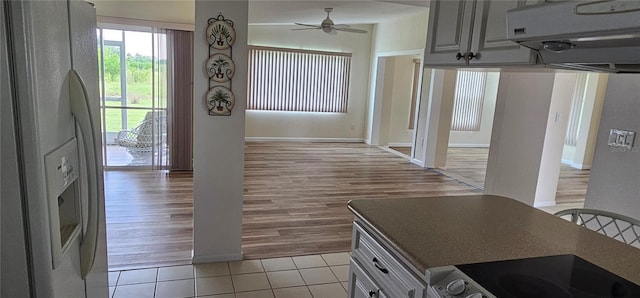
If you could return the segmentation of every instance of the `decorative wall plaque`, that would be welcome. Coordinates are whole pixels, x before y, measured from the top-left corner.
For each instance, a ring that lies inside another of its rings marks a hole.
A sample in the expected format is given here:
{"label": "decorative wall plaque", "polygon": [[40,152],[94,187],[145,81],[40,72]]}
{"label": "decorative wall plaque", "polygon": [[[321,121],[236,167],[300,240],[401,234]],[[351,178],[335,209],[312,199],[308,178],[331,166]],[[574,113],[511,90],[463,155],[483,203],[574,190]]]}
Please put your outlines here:
{"label": "decorative wall plaque", "polygon": [[227,82],[232,78],[235,73],[235,64],[232,59],[228,56],[224,54],[218,53],[220,54],[215,54],[209,57],[206,66],[207,73],[209,77],[216,82]]}
{"label": "decorative wall plaque", "polygon": [[209,19],[209,25],[207,28],[207,39],[209,44],[216,49],[221,50],[227,49],[233,45],[235,41],[236,35],[235,29],[233,27],[233,22],[225,19],[220,13],[217,18],[213,18]]}
{"label": "decorative wall plaque", "polygon": [[208,21],[208,26],[206,30],[206,39],[209,45],[209,56],[204,65],[208,78],[209,84],[209,89],[205,97],[205,104],[208,110],[209,115],[216,116],[229,116],[235,104],[235,97],[231,90],[232,84],[232,78],[235,73],[235,64],[232,58],[232,47],[235,42],[236,34],[232,21],[227,19],[220,13],[216,18],[210,18]]}
{"label": "decorative wall plaque", "polygon": [[208,110],[210,115],[230,115],[232,110],[235,103],[235,97],[229,88],[222,86],[215,86],[209,90],[206,96]]}

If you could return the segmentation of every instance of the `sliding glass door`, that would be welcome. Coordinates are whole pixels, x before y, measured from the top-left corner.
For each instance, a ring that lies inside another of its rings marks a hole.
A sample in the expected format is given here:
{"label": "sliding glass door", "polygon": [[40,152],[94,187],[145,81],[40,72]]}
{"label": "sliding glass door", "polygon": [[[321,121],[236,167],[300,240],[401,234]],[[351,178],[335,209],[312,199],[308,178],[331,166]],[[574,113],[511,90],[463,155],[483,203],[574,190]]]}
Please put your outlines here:
{"label": "sliding glass door", "polygon": [[101,89],[101,109],[105,167],[130,167],[163,169],[168,165],[167,126],[167,75],[166,34],[160,32],[124,30],[108,29],[98,29],[98,35]]}

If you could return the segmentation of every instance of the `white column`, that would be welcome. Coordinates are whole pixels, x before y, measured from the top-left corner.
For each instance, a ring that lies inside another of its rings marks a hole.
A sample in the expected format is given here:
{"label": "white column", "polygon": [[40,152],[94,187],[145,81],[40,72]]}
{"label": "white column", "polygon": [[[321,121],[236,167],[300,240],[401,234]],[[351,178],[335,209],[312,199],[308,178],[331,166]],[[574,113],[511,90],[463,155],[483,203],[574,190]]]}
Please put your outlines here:
{"label": "white column", "polygon": [[557,73],[555,77],[547,122],[544,144],[540,163],[540,167],[534,202],[534,206],[551,206],[555,205],[555,200],[565,138],[567,129],[571,103],[576,84],[577,74],[573,73]]}
{"label": "white column", "polygon": [[490,146],[485,183],[485,193],[501,195],[519,200],[530,205],[534,205],[536,190],[540,169],[554,81],[554,73],[528,73],[502,72],[500,79],[496,101],[496,108]]}
{"label": "white column", "polygon": [[[245,121],[247,79],[247,60],[248,1],[196,1],[195,6],[194,73],[194,111],[193,118],[194,148],[194,163],[193,184],[194,202],[193,263],[199,263],[241,259],[243,188]],[[203,66],[209,55],[208,44],[205,39],[208,18],[216,18],[220,12],[225,18],[233,21],[236,34],[236,40],[232,48],[232,58],[235,63],[236,72],[232,80],[232,88],[236,101],[231,116],[209,116],[204,101],[208,88],[208,79]]]}
{"label": "white column", "polygon": [[446,163],[454,100],[457,71],[453,70],[434,70],[432,73],[431,84],[431,88],[427,89],[429,93],[429,99],[427,105],[426,134],[424,166],[430,168],[443,167]]}
{"label": "white column", "polygon": [[411,161],[424,167],[424,163],[426,154],[427,123],[429,102],[430,94],[431,82],[433,70],[429,68],[424,68],[423,71],[419,101],[417,105],[418,113],[416,123],[414,143],[414,155]]}
{"label": "white column", "polygon": [[373,106],[372,128],[370,138],[370,145],[386,145],[388,141],[389,113],[391,102],[391,94],[393,90],[393,75],[389,75],[388,72],[393,73],[395,64],[393,59],[385,57],[378,57],[375,79],[375,90]]}

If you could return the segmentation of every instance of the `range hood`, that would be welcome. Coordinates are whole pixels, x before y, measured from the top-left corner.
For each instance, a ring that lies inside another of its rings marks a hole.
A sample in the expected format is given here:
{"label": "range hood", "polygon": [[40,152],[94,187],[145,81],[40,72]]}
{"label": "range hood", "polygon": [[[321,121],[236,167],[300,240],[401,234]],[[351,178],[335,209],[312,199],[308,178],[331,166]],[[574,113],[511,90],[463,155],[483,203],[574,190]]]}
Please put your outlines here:
{"label": "range hood", "polygon": [[620,73],[640,73],[640,0],[610,0],[608,1],[570,1],[546,3],[510,10],[507,14],[507,30],[509,39],[529,48],[538,51],[541,61],[549,67]]}

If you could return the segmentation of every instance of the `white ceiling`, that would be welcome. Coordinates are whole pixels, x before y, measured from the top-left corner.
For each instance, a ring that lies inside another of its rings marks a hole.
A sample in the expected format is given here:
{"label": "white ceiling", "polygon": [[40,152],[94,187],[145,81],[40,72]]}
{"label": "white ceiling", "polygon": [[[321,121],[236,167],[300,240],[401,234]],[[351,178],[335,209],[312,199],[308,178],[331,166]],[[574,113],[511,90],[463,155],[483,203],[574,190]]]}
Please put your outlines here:
{"label": "white ceiling", "polygon": [[331,14],[331,18],[336,24],[340,23],[353,24],[370,24],[379,23],[384,20],[401,17],[425,10],[430,0],[388,1],[365,0],[351,1],[327,1],[297,0],[281,1],[253,0],[249,2],[249,22],[252,24],[293,24],[294,22],[305,23],[318,24],[327,16],[323,9],[329,7],[334,9]]}
{"label": "white ceiling", "polygon": [[[286,0],[275,1],[269,0],[249,0],[249,23],[254,24],[286,24],[290,25],[295,22],[304,23],[318,24],[327,16],[323,8],[330,7],[334,8],[331,17],[336,24],[342,23],[351,24],[374,24],[386,20],[400,17],[426,10],[430,0],[364,0],[342,1]],[[187,24],[194,24],[195,12],[195,0],[87,0],[95,3],[96,9],[99,16]]]}

